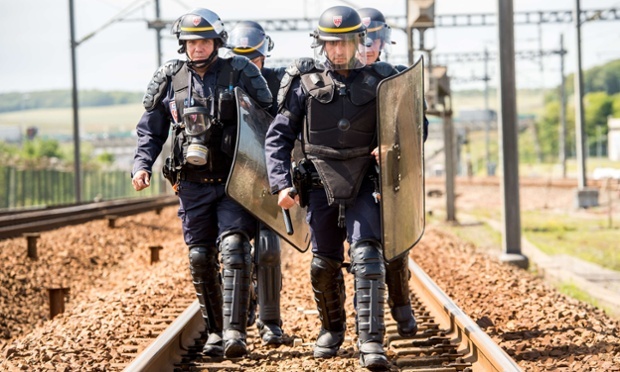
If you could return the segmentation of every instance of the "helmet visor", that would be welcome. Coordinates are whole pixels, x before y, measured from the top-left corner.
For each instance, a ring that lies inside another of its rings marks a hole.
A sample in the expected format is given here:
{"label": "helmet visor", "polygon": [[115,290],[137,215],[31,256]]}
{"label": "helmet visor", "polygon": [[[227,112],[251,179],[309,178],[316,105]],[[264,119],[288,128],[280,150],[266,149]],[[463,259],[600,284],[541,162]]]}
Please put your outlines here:
{"label": "helmet visor", "polygon": [[313,45],[314,49],[315,64],[324,68],[334,70],[342,70],[357,69],[366,65],[366,39],[364,34],[356,33],[352,34],[346,34],[335,36],[320,36]]}
{"label": "helmet visor", "polygon": [[254,28],[246,27],[236,27],[229,35],[227,46],[236,54],[245,56],[251,59],[258,57],[260,55],[268,57],[273,47],[273,43],[270,37],[263,32]]}

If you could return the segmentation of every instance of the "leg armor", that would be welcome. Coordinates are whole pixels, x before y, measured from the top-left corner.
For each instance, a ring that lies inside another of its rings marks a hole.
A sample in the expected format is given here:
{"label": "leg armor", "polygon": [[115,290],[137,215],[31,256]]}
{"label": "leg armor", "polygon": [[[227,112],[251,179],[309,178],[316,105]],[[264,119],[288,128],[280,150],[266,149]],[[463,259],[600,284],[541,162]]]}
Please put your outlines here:
{"label": "leg armor", "polygon": [[322,256],[314,255],[311,265],[311,280],[315,299],[319,313],[319,317],[321,321],[321,329],[314,348],[314,358],[327,358],[335,356],[344,340],[344,336],[346,328],[344,307],[345,295],[345,290],[344,281],[341,268],[341,262],[330,259]]}
{"label": "leg armor", "polygon": [[240,357],[246,354],[247,350],[245,342],[250,292],[251,258],[250,252],[251,246],[246,235],[238,232],[224,234],[220,244],[221,256],[223,267],[223,301],[224,355],[229,358]]}
{"label": "leg armor", "polygon": [[282,286],[281,261],[281,253],[279,237],[272,231],[262,227],[259,231],[259,238],[257,244],[255,244],[256,264],[255,268],[257,275],[257,293],[259,308],[258,325],[263,342],[268,345],[278,345],[282,343],[282,335],[280,309],[280,293]]}
{"label": "leg armor", "polygon": [[223,328],[222,305],[223,301],[221,287],[221,277],[219,271],[218,253],[216,247],[209,247],[193,245],[189,249],[190,270],[197,297],[199,301],[203,317],[205,320],[207,330],[209,334],[209,338],[203,350],[204,354],[210,356],[221,356],[223,351],[221,340],[222,326]]}
{"label": "leg armor", "polygon": [[386,263],[386,283],[388,287],[388,301],[393,319],[397,322],[397,329],[399,334],[403,337],[414,337],[417,331],[417,325],[411,305],[409,294],[408,282],[410,277],[410,273],[407,266],[407,256],[395,260],[390,263]]}
{"label": "leg armor", "polygon": [[364,240],[355,243],[351,246],[350,255],[352,263],[351,270],[355,277],[356,311],[356,327],[358,335],[358,346],[360,353],[360,365],[370,369],[387,367],[389,363],[385,355],[383,344],[385,330],[384,317],[385,291],[385,267],[380,245],[377,241],[369,240]]}
{"label": "leg armor", "polygon": [[250,253],[253,260],[251,267],[251,274],[250,295],[248,311],[247,327],[252,326],[256,321],[256,315],[258,304],[258,298],[257,300],[258,293],[258,289],[256,267],[256,258],[255,248],[252,248]]}

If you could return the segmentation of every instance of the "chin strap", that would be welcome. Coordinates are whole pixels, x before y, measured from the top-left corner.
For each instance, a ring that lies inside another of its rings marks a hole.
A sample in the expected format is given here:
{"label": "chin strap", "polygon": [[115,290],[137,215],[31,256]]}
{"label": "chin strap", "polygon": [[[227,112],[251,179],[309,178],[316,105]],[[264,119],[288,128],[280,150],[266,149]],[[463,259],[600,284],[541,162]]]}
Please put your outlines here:
{"label": "chin strap", "polygon": [[188,60],[187,64],[189,67],[193,67],[202,68],[207,66],[211,64],[218,54],[218,50],[217,48],[213,50],[213,51],[208,58],[200,60],[190,60],[189,56],[187,56]]}

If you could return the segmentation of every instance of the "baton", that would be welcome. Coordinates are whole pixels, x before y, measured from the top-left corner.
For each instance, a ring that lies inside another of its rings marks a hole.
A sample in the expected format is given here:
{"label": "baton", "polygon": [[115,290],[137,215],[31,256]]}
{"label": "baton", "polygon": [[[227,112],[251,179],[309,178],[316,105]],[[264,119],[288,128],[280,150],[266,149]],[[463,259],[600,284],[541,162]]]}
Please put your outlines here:
{"label": "baton", "polygon": [[[289,210],[284,208],[282,208],[284,222],[286,229],[287,234],[289,235],[293,235],[294,231],[291,219]],[[292,198],[294,198],[297,194],[297,190],[293,187],[291,187],[288,193],[288,195]]]}

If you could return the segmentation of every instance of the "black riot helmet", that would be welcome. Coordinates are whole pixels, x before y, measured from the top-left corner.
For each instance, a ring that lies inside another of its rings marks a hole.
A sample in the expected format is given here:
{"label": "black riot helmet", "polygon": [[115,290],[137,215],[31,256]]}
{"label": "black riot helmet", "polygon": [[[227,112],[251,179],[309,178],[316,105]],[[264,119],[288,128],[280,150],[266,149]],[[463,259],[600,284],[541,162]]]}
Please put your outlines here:
{"label": "black riot helmet", "polygon": [[196,8],[178,18],[173,24],[170,32],[177,37],[180,46],[179,53],[186,53],[185,40],[214,39],[214,52],[217,56],[217,49],[227,41],[227,33],[224,28],[224,25],[219,16],[215,13],[207,9],[201,8]]}
{"label": "black riot helmet", "polygon": [[269,52],[273,49],[274,44],[270,36],[266,34],[262,26],[256,22],[252,21],[241,21],[230,31],[227,46],[234,54],[241,55],[251,59],[261,56],[265,57],[269,57]]}
{"label": "black riot helmet", "polygon": [[391,29],[387,23],[382,12],[374,8],[367,7],[357,10],[360,16],[363,24],[367,27],[367,36],[374,41],[378,39],[386,46],[391,44]]}
{"label": "black riot helmet", "polygon": [[[365,48],[368,42],[366,38],[366,28],[362,23],[360,16],[353,8],[346,6],[334,6],[323,12],[319,19],[318,26],[311,35],[314,39],[312,45],[315,50],[315,63],[319,67],[324,67],[328,69],[338,70],[360,68],[364,66],[366,57]],[[347,45],[347,52],[345,58],[340,54],[337,55],[332,52],[335,45]]]}

